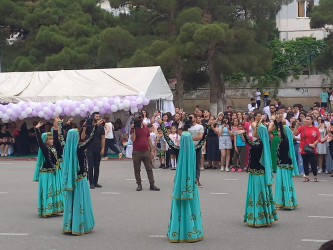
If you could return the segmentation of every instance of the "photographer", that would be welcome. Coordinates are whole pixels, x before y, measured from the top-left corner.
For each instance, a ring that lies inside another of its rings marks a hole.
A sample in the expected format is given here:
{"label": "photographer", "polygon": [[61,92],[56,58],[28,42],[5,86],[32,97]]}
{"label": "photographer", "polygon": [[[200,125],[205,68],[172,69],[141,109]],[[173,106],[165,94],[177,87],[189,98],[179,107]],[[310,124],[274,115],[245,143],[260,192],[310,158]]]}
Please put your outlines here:
{"label": "photographer", "polygon": [[137,186],[138,184],[136,191],[142,191],[142,182],[140,173],[141,169],[141,161],[144,165],[145,166],[149,181],[150,185],[150,190],[155,191],[161,191],[153,184],[155,183],[152,169],[152,160],[154,156],[154,149],[151,142],[150,135],[149,131],[147,127],[143,125],[142,121],[142,117],[140,113],[135,113],[133,117],[133,122],[131,126],[132,128],[130,134],[130,138],[133,143],[133,152],[132,156],[134,168],[134,172],[136,180]]}
{"label": "photographer", "polygon": [[105,143],[105,133],[104,128],[102,125],[101,127],[102,121],[98,112],[95,112],[90,115],[92,116],[87,117],[86,128],[85,126],[82,132],[82,138],[86,138],[86,135],[90,135],[93,128],[97,123],[98,127],[95,131],[92,141],[87,148],[88,170],[88,174],[90,186],[91,190],[97,187],[99,188],[103,186],[98,183],[99,171],[101,156],[104,155]]}

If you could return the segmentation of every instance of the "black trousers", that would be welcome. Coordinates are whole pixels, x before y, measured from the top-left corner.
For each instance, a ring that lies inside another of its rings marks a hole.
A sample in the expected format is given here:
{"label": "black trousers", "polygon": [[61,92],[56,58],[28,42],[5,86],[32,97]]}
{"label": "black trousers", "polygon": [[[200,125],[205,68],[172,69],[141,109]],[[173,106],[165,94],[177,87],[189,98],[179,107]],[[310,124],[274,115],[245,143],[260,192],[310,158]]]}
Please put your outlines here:
{"label": "black trousers", "polygon": [[201,147],[200,149],[196,149],[196,178],[198,182],[200,178],[200,168],[201,158],[202,152]]}
{"label": "black trousers", "polygon": [[261,100],[256,100],[258,110],[260,108],[261,104]]}
{"label": "black trousers", "polygon": [[316,154],[302,154],[303,163],[304,171],[305,175],[308,176],[309,174],[309,164],[311,165],[312,171],[314,176],[317,176],[317,165]]}
{"label": "black trousers", "polygon": [[94,184],[98,183],[99,174],[100,162],[101,158],[100,151],[97,151],[87,150],[88,169],[88,174],[89,182],[90,184]]}
{"label": "black trousers", "polygon": [[117,154],[121,153],[120,152],[118,149],[115,145],[115,139],[107,139],[106,137],[105,142],[104,158],[105,157],[107,157],[107,152],[110,147],[111,149],[111,150]]}

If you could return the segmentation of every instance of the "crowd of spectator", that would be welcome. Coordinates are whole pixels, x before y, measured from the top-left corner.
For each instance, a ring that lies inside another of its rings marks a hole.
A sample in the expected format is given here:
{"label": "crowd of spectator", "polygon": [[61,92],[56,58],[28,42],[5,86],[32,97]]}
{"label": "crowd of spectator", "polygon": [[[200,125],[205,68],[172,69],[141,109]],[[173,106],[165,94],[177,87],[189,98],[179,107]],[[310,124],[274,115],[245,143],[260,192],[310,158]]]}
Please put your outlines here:
{"label": "crowd of spectator", "polygon": [[[143,124],[149,128],[152,144],[155,148],[155,167],[176,169],[176,160],[177,156],[168,146],[161,130],[158,120],[162,119],[170,138],[177,146],[184,126],[184,119],[192,118],[190,131],[195,144],[202,138],[205,127],[209,124],[212,128],[208,133],[206,142],[196,159],[201,169],[219,169],[223,171],[241,172],[247,170],[249,155],[249,148],[242,139],[242,137],[236,135],[238,130],[245,130],[251,139],[252,131],[251,122],[260,121],[267,126],[272,141],[276,132],[272,127],[274,115],[282,114],[284,124],[295,130],[300,126],[304,125],[307,117],[311,118],[311,123],[320,131],[320,141],[316,146],[316,153],[315,160],[318,173],[331,173],[333,169],[333,160],[331,156],[333,152],[333,112],[331,113],[333,101],[332,88],[328,91],[324,88],[320,96],[320,102],[316,102],[309,110],[305,110],[301,104],[295,104],[291,106],[286,106],[277,99],[272,102],[269,98],[269,93],[266,88],[263,92],[263,100],[261,104],[261,91],[257,89],[246,110],[234,110],[231,106],[227,106],[226,110],[215,115],[207,109],[203,109],[198,106],[189,115],[176,106],[174,116],[170,112],[162,113],[157,109],[151,117],[145,109],[141,111]],[[37,124],[35,120],[29,130],[25,121],[21,121],[0,125],[0,146],[1,156],[6,158],[9,154],[24,155],[37,152],[38,148],[33,126]],[[108,117],[104,117],[105,123],[105,130],[108,137],[104,158],[107,159],[107,152],[109,148],[121,157],[125,147],[131,143],[129,135],[133,118],[133,113],[124,123],[119,119],[111,123]],[[295,133],[294,140],[295,151],[297,155],[299,172],[304,176],[305,173],[300,150],[300,144],[302,140],[302,133]],[[83,119],[78,126],[71,117],[65,124],[64,129],[77,128],[82,132]],[[42,128],[42,132],[49,132],[52,127],[52,123],[45,123]]]}

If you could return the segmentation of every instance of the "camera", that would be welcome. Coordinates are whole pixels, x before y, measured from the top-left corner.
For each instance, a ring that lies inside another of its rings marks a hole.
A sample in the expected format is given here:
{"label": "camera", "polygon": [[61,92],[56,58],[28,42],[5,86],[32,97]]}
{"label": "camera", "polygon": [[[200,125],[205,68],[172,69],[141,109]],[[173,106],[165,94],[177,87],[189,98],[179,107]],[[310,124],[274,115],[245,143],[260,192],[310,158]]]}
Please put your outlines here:
{"label": "camera", "polygon": [[87,127],[91,127],[92,126],[93,118],[93,114],[90,114],[90,113],[88,110],[87,113],[85,120],[86,121],[86,125]]}
{"label": "camera", "polygon": [[133,118],[132,123],[134,124],[134,128],[141,128],[142,120],[142,116],[140,112],[137,112],[133,114]]}
{"label": "camera", "polygon": [[184,131],[188,131],[188,130],[192,125],[192,116],[189,116],[186,112],[185,117],[183,121],[184,127]]}

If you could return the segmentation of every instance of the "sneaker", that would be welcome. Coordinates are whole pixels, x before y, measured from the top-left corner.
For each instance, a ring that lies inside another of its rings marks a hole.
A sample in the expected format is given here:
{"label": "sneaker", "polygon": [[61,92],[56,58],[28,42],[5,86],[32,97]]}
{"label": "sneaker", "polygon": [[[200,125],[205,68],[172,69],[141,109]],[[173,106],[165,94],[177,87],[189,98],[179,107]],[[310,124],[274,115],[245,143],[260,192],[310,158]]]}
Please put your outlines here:
{"label": "sneaker", "polygon": [[176,170],[176,168],[175,167],[171,167],[171,170]]}
{"label": "sneaker", "polygon": [[244,171],[240,168],[239,167],[238,172],[242,172]]}
{"label": "sneaker", "polygon": [[142,185],[138,185],[136,189],[136,191],[142,191]]}
{"label": "sneaker", "polygon": [[318,170],[318,174],[321,174],[322,173],[322,169],[320,167]]}
{"label": "sneaker", "polygon": [[231,170],[232,172],[236,172],[235,168],[232,168]]}
{"label": "sneaker", "polygon": [[108,157],[104,157],[100,160],[104,161],[108,160]]}
{"label": "sneaker", "polygon": [[325,174],[329,174],[328,170],[325,170]]}
{"label": "sneaker", "polygon": [[199,188],[203,188],[203,185],[199,182],[198,181],[198,186]]}
{"label": "sneaker", "polygon": [[228,166],[227,168],[226,166],[225,171],[228,172],[230,171]]}
{"label": "sneaker", "polygon": [[100,188],[103,186],[101,185],[97,183],[96,182],[95,187]]}
{"label": "sneaker", "polygon": [[90,189],[95,189],[95,184],[91,183],[93,184],[90,184]]}
{"label": "sneaker", "polygon": [[159,191],[161,190],[154,185],[150,185],[150,190],[153,191]]}
{"label": "sneaker", "polygon": [[219,171],[225,171],[225,167],[223,166],[221,166],[221,170]]}
{"label": "sneaker", "polygon": [[204,167],[200,167],[200,170],[203,171],[206,169]]}

